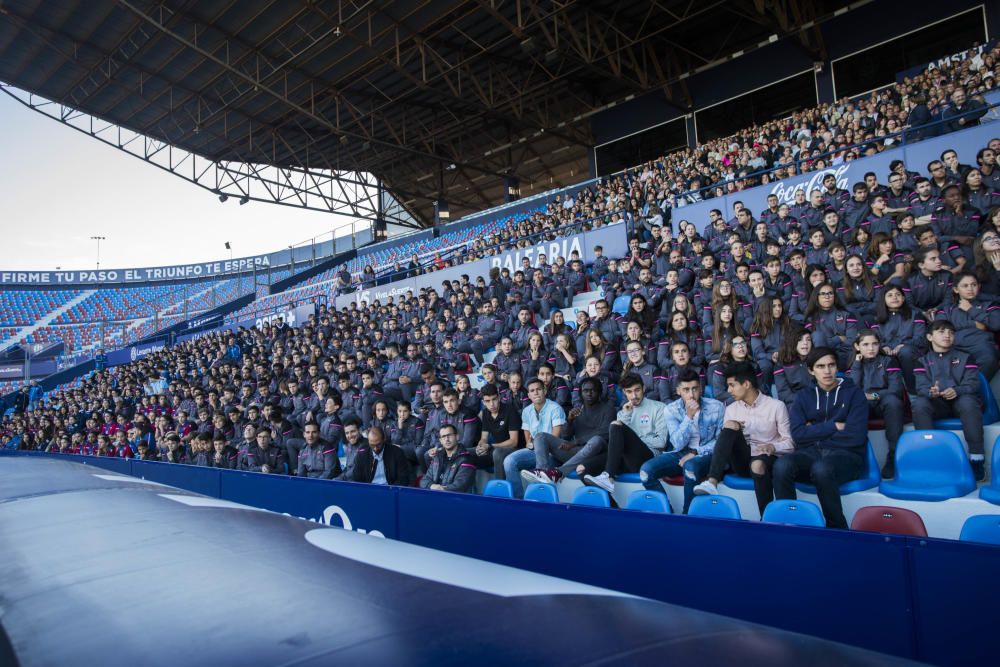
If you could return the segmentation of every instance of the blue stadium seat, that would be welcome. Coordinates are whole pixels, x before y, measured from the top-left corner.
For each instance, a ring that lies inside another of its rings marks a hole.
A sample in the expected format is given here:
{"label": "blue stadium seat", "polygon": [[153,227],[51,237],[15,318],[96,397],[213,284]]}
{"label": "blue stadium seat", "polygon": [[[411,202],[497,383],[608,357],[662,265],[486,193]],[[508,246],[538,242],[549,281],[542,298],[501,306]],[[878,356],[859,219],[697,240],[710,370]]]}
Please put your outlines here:
{"label": "blue stadium seat", "polygon": [[742,517],[736,500],[728,496],[714,495],[708,496],[697,496],[693,499],[688,511],[688,515],[702,517],[732,519],[740,520]]}
{"label": "blue stadium seat", "polygon": [[[980,393],[983,404],[983,424],[988,425],[1000,421],[1000,408],[998,408],[997,401],[988,381],[982,373],[979,373]],[[956,418],[934,419],[934,427],[937,429],[958,431],[962,429],[962,425],[960,419]]]}
{"label": "blue stadium seat", "polygon": [[762,518],[762,522],[769,523],[778,523],[817,527],[825,527],[825,520],[819,506],[808,501],[784,499],[773,501],[766,506]]}
{"label": "blue stadium seat", "polygon": [[1000,504],[1000,435],[993,444],[990,468],[990,483],[980,488],[980,498],[988,502],[995,504]]}
{"label": "blue stadium seat", "polygon": [[616,297],[612,307],[613,312],[620,315],[625,315],[628,311],[630,304],[631,296],[627,294]]}
{"label": "blue stadium seat", "polygon": [[640,484],[641,482],[640,473],[623,473],[618,475],[615,479],[616,483],[635,484]]}
{"label": "blue stadium seat", "polygon": [[572,499],[571,504],[605,508],[610,508],[611,506],[609,494],[603,489],[595,487],[584,486],[576,489]]}
{"label": "blue stadium seat", "polygon": [[960,540],[978,542],[996,545],[1000,545],[1000,515],[976,515],[968,517],[963,525],[960,535]]}
{"label": "blue stadium seat", "polygon": [[659,491],[652,491],[644,489],[634,491],[630,494],[625,507],[626,509],[658,513],[671,514],[671,509],[666,494]]}
{"label": "blue stadium seat", "polygon": [[754,480],[750,477],[744,477],[731,474],[726,474],[722,482],[723,483],[730,488],[736,490],[745,490],[754,491]]}
{"label": "blue stadium seat", "polygon": [[558,496],[556,488],[553,484],[536,482],[528,485],[524,493],[524,500],[530,501],[558,503]]}
{"label": "blue stadium seat", "polygon": [[512,498],[514,497],[512,485],[509,481],[494,479],[487,482],[482,495],[494,497]]}
{"label": "blue stadium seat", "polygon": [[[879,485],[881,478],[878,463],[871,443],[869,440],[866,445],[867,449],[866,466],[860,478],[846,482],[840,486],[839,490],[841,495],[845,495],[875,488]],[[797,482],[795,486],[799,491],[811,494],[816,495],[816,490],[814,486],[810,484]]]}
{"label": "blue stadium seat", "polygon": [[896,467],[896,477],[892,480],[883,480],[879,486],[880,493],[892,498],[911,500],[938,501],[964,496],[975,490],[976,484],[967,455],[960,439],[953,432],[940,430],[918,430],[903,433],[898,443],[895,457]]}

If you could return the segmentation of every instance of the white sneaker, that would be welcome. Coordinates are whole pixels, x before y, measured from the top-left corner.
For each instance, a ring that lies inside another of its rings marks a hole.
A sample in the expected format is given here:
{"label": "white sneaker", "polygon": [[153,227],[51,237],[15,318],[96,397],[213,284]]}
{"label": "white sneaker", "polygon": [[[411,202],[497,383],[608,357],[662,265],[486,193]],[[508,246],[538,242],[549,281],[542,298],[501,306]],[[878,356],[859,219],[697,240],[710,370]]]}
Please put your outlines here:
{"label": "white sneaker", "polygon": [[595,486],[603,489],[610,493],[614,493],[614,481],[607,472],[602,472],[599,476],[585,475],[583,479],[584,484],[590,486]]}
{"label": "white sneaker", "polygon": [[694,487],[692,492],[696,495],[718,495],[718,490],[717,485],[708,480],[705,480]]}
{"label": "white sneaker", "polygon": [[521,470],[520,475],[521,479],[525,486],[532,483],[549,483],[550,481],[546,476],[539,475],[540,471],[536,469],[530,470]]}

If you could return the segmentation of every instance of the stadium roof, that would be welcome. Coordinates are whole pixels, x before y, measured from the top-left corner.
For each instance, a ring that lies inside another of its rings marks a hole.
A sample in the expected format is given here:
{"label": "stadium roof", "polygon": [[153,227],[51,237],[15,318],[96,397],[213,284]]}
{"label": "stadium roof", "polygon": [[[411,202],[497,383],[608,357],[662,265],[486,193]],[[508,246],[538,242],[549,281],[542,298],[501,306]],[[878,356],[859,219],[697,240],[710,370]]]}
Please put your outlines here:
{"label": "stadium roof", "polygon": [[539,2],[532,0],[404,0],[400,2],[309,0],[0,0],[0,81],[213,161],[235,161],[302,170],[372,173],[423,223],[433,221],[433,202],[440,195],[450,203],[452,218],[503,202],[505,174],[518,176],[525,194],[580,181],[588,175],[589,116],[611,105],[658,89],[680,110],[692,107],[684,76],[724,62],[736,52],[766,44],[771,36],[791,36],[822,61],[822,37],[813,22],[849,3],[832,0],[759,0],[622,2],[618,0]]}

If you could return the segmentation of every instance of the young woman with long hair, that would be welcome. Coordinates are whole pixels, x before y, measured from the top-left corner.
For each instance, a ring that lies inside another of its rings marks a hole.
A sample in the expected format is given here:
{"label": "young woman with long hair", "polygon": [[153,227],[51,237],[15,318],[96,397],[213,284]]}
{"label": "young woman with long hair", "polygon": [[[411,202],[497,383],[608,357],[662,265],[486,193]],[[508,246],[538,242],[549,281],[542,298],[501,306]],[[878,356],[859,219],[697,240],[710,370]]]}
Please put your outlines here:
{"label": "young woman with long hair", "polygon": [[701,334],[685,312],[675,311],[669,316],[667,331],[657,346],[656,362],[659,367],[666,368],[671,364],[670,357],[670,350],[673,343],[679,341],[686,342],[693,355],[692,362],[697,366],[703,366],[703,358],[704,340]]}
{"label": "young woman with long hair", "polygon": [[724,348],[734,337],[745,335],[736,313],[736,308],[728,303],[723,303],[718,309],[713,312],[713,322],[711,331],[706,333],[705,341],[706,355],[709,364],[716,363],[719,359]]}
{"label": "young woman with long hair", "polygon": [[728,405],[734,400],[727,390],[727,384],[724,375],[728,367],[732,364],[746,361],[751,363],[755,369],[758,378],[760,392],[769,393],[769,385],[764,381],[763,373],[751,357],[750,350],[750,344],[746,336],[739,335],[728,341],[721,354],[718,363],[713,365],[711,371],[711,384],[714,394],[714,398]]}
{"label": "young woman with long hair", "polygon": [[848,366],[853,342],[857,333],[857,320],[848,312],[838,306],[836,289],[831,283],[825,282],[814,288],[805,312],[805,325],[813,335],[813,342],[817,347],[822,346],[830,347],[836,351],[840,369]]}
{"label": "young woman with long hair", "polygon": [[894,358],[885,354],[877,331],[870,329],[862,329],[858,334],[853,345],[855,354],[854,361],[847,372],[847,377],[851,378],[857,386],[863,390],[868,401],[870,419],[884,419],[889,451],[886,462],[882,469],[882,478],[894,478],[894,452],[903,428],[904,419],[903,382],[901,370]]}
{"label": "young woman with long hair", "polygon": [[588,334],[584,357],[594,356],[602,360],[601,365],[601,370],[608,373],[609,377],[616,378],[617,374],[620,369],[620,363],[618,352],[612,348],[598,329],[592,328]]}
{"label": "young woman with long hair", "polygon": [[752,355],[763,373],[764,380],[769,387],[773,384],[773,374],[777,361],[778,352],[784,339],[789,335],[792,327],[792,322],[785,312],[784,303],[780,297],[773,296],[764,300],[757,309],[754,319],[750,327],[750,342]]}
{"label": "young woman with long hair", "polygon": [[841,303],[855,318],[858,322],[867,324],[873,320],[876,303],[881,286],[875,283],[862,258],[857,255],[851,255],[846,259],[844,277],[838,291]]}
{"label": "young woman with long hair", "polygon": [[909,393],[915,391],[914,366],[926,347],[926,320],[923,313],[909,305],[903,288],[897,285],[890,285],[884,288],[876,305],[875,316],[875,323],[872,327],[879,335],[884,354],[895,357],[898,361],[902,370],[905,385]]}
{"label": "young woman with long hair", "polygon": [[806,365],[806,358],[813,348],[811,332],[802,327],[794,327],[790,335],[784,339],[778,354],[777,365],[774,371],[775,388],[778,394],[778,398],[790,406],[794,402],[796,395],[800,389],[810,386],[812,382],[812,377]]}

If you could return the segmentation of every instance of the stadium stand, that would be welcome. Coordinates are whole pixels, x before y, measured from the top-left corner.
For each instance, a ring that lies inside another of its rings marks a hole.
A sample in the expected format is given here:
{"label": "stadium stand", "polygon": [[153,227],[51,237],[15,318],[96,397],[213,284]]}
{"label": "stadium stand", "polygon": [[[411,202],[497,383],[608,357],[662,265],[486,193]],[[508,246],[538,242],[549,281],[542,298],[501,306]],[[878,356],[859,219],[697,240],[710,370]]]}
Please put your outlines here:
{"label": "stadium stand", "polygon": [[[383,245],[228,315],[227,322],[242,322],[295,303],[316,303],[316,315],[304,326],[274,325],[215,332],[61,386],[40,403],[25,396],[4,419],[2,441],[6,447],[163,460],[370,482],[367,442],[396,444],[404,454],[397,465],[421,473],[423,486],[468,492],[490,480],[506,480],[513,496],[553,502],[582,498],[602,504],[664,491],[674,510],[704,516],[751,517],[845,528],[860,507],[886,505],[886,497],[937,502],[964,517],[1000,509],[976,498],[998,430],[987,387],[996,378],[1000,307],[1000,175],[995,164],[1000,138],[925,165],[901,164],[844,187],[835,181],[804,195],[815,201],[785,214],[735,209],[735,217],[672,223],[682,205],[894,149],[916,108],[925,104],[936,129],[905,139],[928,139],[991,120],[978,94],[993,88],[993,79],[963,67],[945,68],[933,79],[921,76],[854,101],[842,100],[684,151],[569,192],[552,193],[545,205],[417,242]],[[421,274],[606,226],[628,238],[628,250],[574,268],[564,256],[525,267],[426,290],[412,300],[336,307],[336,298],[399,276]],[[86,324],[102,319],[139,323],[143,310],[119,290],[105,289],[28,304],[12,327],[63,308],[32,340],[64,336],[75,349],[95,345]],[[732,427],[734,414],[759,400],[768,405],[776,437],[760,442],[757,429]],[[179,318],[175,286],[136,291],[170,322]],[[713,485],[685,490],[683,476],[710,481],[719,446],[731,457]],[[956,537],[961,521],[942,529],[942,519],[923,510],[930,535]],[[947,441],[947,448],[915,456],[913,442]],[[315,424],[326,449],[305,443],[304,431]],[[108,417],[102,408],[113,396],[128,396]],[[208,305],[203,292],[189,301],[189,312]],[[934,419],[950,419],[947,432],[930,431]],[[240,287],[219,285],[219,293],[240,294]],[[510,439],[506,419],[522,424]],[[341,467],[334,465],[333,449],[343,449]]]}

